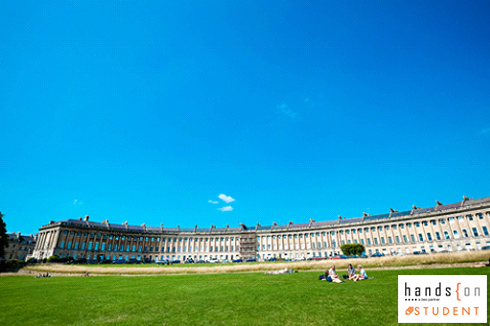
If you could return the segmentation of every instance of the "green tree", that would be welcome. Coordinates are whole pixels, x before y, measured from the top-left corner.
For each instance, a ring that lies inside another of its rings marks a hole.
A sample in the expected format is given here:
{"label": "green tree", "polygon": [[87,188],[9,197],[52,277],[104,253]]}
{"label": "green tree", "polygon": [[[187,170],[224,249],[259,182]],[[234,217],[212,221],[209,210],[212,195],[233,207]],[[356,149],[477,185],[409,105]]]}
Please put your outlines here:
{"label": "green tree", "polygon": [[6,224],[3,220],[3,216],[4,216],[0,211],[0,258],[4,257],[5,253],[5,247],[9,246],[8,245],[8,237],[6,228]]}
{"label": "green tree", "polygon": [[360,255],[365,251],[365,247],[361,244],[345,244],[341,246],[341,251],[342,249],[343,254],[350,256],[351,255]]}
{"label": "green tree", "polygon": [[348,255],[348,256],[352,255],[351,250],[352,250],[352,246],[354,245],[351,244],[345,244],[341,246],[341,250],[344,255]]}
{"label": "green tree", "polygon": [[361,255],[364,251],[365,253],[365,247],[361,244],[355,244],[354,247],[355,245],[354,249],[354,253],[352,254]]}

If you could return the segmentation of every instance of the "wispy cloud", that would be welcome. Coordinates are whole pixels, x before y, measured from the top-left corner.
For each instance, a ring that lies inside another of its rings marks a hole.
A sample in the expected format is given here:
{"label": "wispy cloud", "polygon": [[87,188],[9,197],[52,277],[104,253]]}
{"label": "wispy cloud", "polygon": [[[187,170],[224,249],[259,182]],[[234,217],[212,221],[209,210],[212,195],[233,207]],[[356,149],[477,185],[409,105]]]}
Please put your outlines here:
{"label": "wispy cloud", "polygon": [[481,135],[485,135],[490,134],[490,128],[485,128],[481,130],[480,130],[479,134]]}
{"label": "wispy cloud", "polygon": [[209,200],[208,202],[214,204],[218,204],[218,201]]}
{"label": "wispy cloud", "polygon": [[217,209],[224,212],[225,211],[232,211],[233,209],[233,207],[231,206],[224,206],[226,207],[219,208]]}
{"label": "wispy cloud", "polygon": [[285,103],[281,103],[283,104],[277,105],[277,107],[281,113],[291,118],[295,118],[297,115],[297,113],[290,109],[288,105]]}
{"label": "wispy cloud", "polygon": [[225,194],[221,194],[217,197],[219,198],[227,203],[229,203],[235,201],[235,199],[234,199],[230,196],[226,196]]}
{"label": "wispy cloud", "polygon": [[82,205],[83,203],[82,202],[77,200],[76,198],[73,203],[73,205]]}

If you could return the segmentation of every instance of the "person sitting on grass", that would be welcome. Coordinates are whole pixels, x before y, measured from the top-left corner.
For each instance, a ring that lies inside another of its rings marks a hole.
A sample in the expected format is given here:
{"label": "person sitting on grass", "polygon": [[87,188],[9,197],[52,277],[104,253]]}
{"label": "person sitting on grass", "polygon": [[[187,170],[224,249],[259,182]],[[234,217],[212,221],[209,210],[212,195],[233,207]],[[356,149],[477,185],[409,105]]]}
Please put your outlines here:
{"label": "person sitting on grass", "polygon": [[351,265],[353,264],[349,264],[348,267],[348,278],[346,279],[351,280],[355,277],[356,269]]}
{"label": "person sitting on grass", "polygon": [[[364,280],[368,279],[367,273],[366,272],[362,267],[361,265],[358,265],[358,270],[359,268],[360,272],[357,276],[356,274],[353,279],[354,281],[355,282],[359,280]],[[373,276],[372,278],[374,278]]]}
{"label": "person sitting on grass", "polygon": [[330,273],[330,271],[326,271],[325,276],[325,280],[326,278],[327,282],[344,283],[344,281],[340,280],[339,276],[335,273]]}
{"label": "person sitting on grass", "polygon": [[338,275],[337,274],[335,269],[335,265],[332,265],[332,266],[328,272],[330,274]]}

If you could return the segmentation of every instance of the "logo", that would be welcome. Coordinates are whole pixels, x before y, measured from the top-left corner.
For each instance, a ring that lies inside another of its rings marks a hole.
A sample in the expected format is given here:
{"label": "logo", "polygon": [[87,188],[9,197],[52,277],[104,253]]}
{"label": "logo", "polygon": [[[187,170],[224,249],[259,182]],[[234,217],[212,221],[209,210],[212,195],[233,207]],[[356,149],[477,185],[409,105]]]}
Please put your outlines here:
{"label": "logo", "polygon": [[487,275],[398,275],[398,323],[487,323]]}

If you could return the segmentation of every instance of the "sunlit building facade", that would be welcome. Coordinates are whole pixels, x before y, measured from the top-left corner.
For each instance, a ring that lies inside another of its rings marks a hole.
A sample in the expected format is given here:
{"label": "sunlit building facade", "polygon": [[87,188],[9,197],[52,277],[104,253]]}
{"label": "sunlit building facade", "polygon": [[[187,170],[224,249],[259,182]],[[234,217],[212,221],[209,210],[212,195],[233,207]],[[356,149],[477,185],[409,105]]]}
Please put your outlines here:
{"label": "sunlit building facade", "polygon": [[55,254],[61,257],[85,258],[92,260],[135,260],[158,261],[166,259],[183,260],[191,257],[195,260],[215,258],[219,259],[254,258],[261,260],[271,258],[327,257],[341,253],[340,247],[344,244],[362,244],[366,249],[366,254],[371,255],[377,252],[388,255],[400,253],[404,254],[450,252],[466,250],[477,250],[490,245],[490,197],[471,199],[464,197],[461,202],[444,205],[438,201],[435,207],[423,208],[413,206],[411,210],[401,211],[390,209],[389,213],[377,215],[365,215],[355,218],[338,218],[334,220],[317,222],[311,219],[307,223],[279,225],[275,223],[269,226],[247,226],[241,223],[236,227],[217,228],[213,225],[208,228],[184,228],[152,227],[123,224],[112,224],[107,220],[100,222],[89,221],[89,216],[50,223],[41,227],[35,249],[32,256],[41,260]]}

